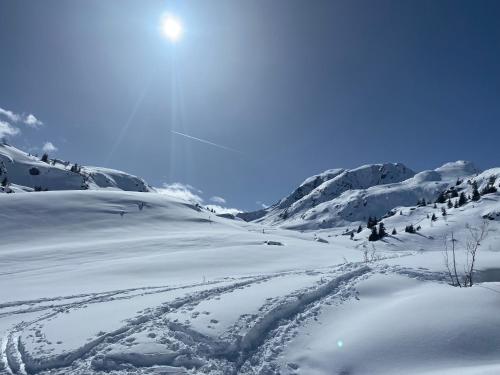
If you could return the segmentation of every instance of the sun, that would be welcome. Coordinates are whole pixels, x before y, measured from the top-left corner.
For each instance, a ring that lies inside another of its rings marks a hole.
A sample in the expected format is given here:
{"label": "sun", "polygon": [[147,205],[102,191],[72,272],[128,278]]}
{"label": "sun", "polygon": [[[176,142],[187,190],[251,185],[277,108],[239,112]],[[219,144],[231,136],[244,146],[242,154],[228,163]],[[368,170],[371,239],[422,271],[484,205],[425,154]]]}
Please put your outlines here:
{"label": "sun", "polygon": [[164,15],[161,20],[161,31],[164,37],[165,37],[172,42],[178,41],[181,36],[183,31],[182,24],[179,19],[171,15]]}

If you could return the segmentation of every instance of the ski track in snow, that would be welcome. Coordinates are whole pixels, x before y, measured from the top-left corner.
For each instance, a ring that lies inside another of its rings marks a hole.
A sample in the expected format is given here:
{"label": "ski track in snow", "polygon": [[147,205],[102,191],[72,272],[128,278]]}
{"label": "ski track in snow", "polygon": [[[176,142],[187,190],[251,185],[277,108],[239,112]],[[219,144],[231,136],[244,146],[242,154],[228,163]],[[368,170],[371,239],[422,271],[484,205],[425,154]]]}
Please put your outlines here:
{"label": "ski track in snow", "polygon": [[[38,299],[22,301],[16,301],[0,304],[0,318],[15,314],[21,314],[46,310],[51,309],[66,309],[88,304],[105,302],[113,300],[130,299],[140,295],[144,295],[162,293],[174,290],[185,289],[200,285],[204,285],[220,283],[222,281],[213,281],[204,283],[192,284],[186,286],[172,287],[162,286],[125,289],[99,293],[91,293]],[[9,310],[9,308],[18,308],[17,310]],[[76,302],[65,302],[76,299]],[[18,307],[31,306],[24,308]],[[135,292],[139,292],[136,294],[131,294]],[[45,305],[46,301],[50,303]],[[60,303],[53,303],[55,302],[62,302]]]}
{"label": "ski track in snow", "polygon": [[[395,273],[422,280],[442,282],[446,275],[421,269],[411,269],[406,267],[382,265],[376,262],[368,265],[357,263],[349,263],[326,269],[283,272],[274,274],[253,276],[172,287],[149,287],[39,299],[6,303],[0,306],[0,310],[15,307],[20,308],[2,314],[20,314],[39,311],[44,313],[32,321],[19,323],[3,336],[1,346],[1,373],[14,374],[74,374],[118,370],[125,370],[139,373],[148,368],[165,367],[165,371],[180,371],[184,368],[195,370],[202,368],[205,373],[237,374],[274,373],[279,370],[276,359],[286,345],[296,334],[298,328],[318,315],[322,306],[340,303],[357,295],[354,286],[358,280],[369,277],[372,273]],[[186,295],[167,302],[158,301],[158,306],[146,309],[133,318],[127,320],[123,326],[110,332],[104,333],[75,349],[52,356],[37,356],[29,351],[22,339],[22,333],[33,327],[68,311],[85,307],[90,304],[104,303],[122,299],[129,299],[149,294],[157,294],[185,288]],[[311,286],[294,291],[284,296],[271,298],[260,307],[257,314],[245,314],[239,317],[231,327],[218,337],[209,337],[198,332],[185,323],[168,319],[168,314],[181,311],[190,311],[201,302],[214,299],[240,289],[250,288],[280,277],[290,277],[307,273],[320,275],[320,280]],[[131,351],[136,343],[143,344],[137,337],[147,337],[145,345],[163,345],[168,352],[152,354]],[[208,289],[189,293],[189,289],[205,285]]]}
{"label": "ski track in snow", "polygon": [[[120,328],[102,335],[74,350],[59,355],[35,357],[26,348],[21,338],[22,332],[37,324],[73,309],[81,308],[93,303],[104,303],[118,299],[128,299],[145,294],[158,293],[181,288],[187,291],[198,284],[175,287],[148,287],[63,297],[43,298],[37,300],[13,302],[1,305],[0,310],[13,307],[31,306],[3,314],[19,314],[36,311],[46,312],[30,322],[21,322],[6,333],[2,340],[2,352],[3,372],[15,374],[56,373],[79,373],[125,369],[132,369],[142,361],[148,365],[182,365],[188,368],[196,368],[207,365],[217,373],[234,373],[251,374],[257,368],[273,366],[273,361],[282,346],[293,336],[294,330],[306,320],[316,316],[323,303],[336,303],[355,295],[352,285],[361,277],[367,277],[374,268],[358,264],[345,264],[329,270],[281,272],[276,274],[247,277],[233,280],[227,285],[217,285],[229,280],[211,281],[209,289],[187,294],[170,302],[166,302],[153,309],[149,309],[129,320]],[[285,296],[271,299],[259,309],[259,314],[241,316],[234,325],[218,338],[204,336],[182,323],[165,319],[166,314],[192,307],[206,300],[279,277],[315,272],[321,275],[321,281],[316,285],[295,291]],[[131,336],[147,331],[166,332],[170,340],[169,346],[181,353],[168,358],[159,356],[148,363],[138,354],[129,356],[105,355],[111,348],[126,343]],[[243,335],[238,334],[243,326],[250,327]],[[384,272],[395,272],[395,269],[384,269]],[[53,304],[43,305],[49,301]]]}
{"label": "ski track in snow", "polygon": [[[73,309],[85,307],[90,304],[101,303],[123,299],[130,299],[139,296],[150,294],[162,293],[174,290],[187,289],[202,285],[213,285],[222,283],[225,280],[203,283],[199,283],[176,287],[150,287],[126,289],[108,292],[84,294],[47,298],[42,298],[35,300],[11,302],[0,305],[0,309],[28,305],[42,304],[41,306],[35,306],[27,308],[0,313],[0,317],[8,316],[14,314],[23,314],[33,312],[49,310],[47,313],[29,322],[21,322],[2,338],[2,352],[3,366],[12,373],[25,373],[21,368],[24,364],[21,359],[20,346],[18,342],[19,333],[28,327]],[[48,301],[65,301],[80,298],[84,298],[75,302],[58,304],[42,305]],[[113,334],[107,334],[94,341],[91,346],[88,344],[83,347],[88,350],[95,344],[97,344]],[[71,363],[70,358],[78,358],[74,355],[67,355],[63,363]],[[131,325],[141,320],[140,316],[136,321],[132,321]],[[143,291],[143,293],[135,294],[130,294],[139,291]],[[239,284],[231,284],[232,287]],[[115,331],[114,334],[120,333]]]}
{"label": "ski track in snow", "polygon": [[[65,301],[75,299],[84,298],[78,301],[64,304],[35,306],[27,308],[1,313],[0,317],[15,314],[49,310],[49,312],[30,322],[21,322],[2,338],[2,360],[4,368],[11,373],[25,373],[23,358],[28,356],[19,341],[19,333],[30,326],[76,308],[81,308],[93,303],[102,303],[122,299],[129,299],[142,295],[161,293],[173,290],[187,289],[202,285],[214,285],[223,283],[225,280],[206,282],[177,287],[150,287],[129,289],[100,293],[95,293],[75,295],[5,303],[1,305],[0,309],[28,305],[42,304],[48,301]],[[179,298],[170,303],[157,308],[157,311],[139,316],[133,319],[124,327],[104,335],[93,341],[86,344],[72,353],[66,354],[60,358],[55,358],[42,362],[34,362],[29,368],[31,374],[46,369],[61,367],[68,365],[85,354],[105,340],[125,333],[144,324],[173,309],[179,309],[187,303],[195,303],[220,293],[227,292],[246,285],[279,276],[274,274],[273,276],[245,277],[238,280],[243,280],[224,287],[215,288],[189,295],[184,298]],[[145,291],[139,294],[129,294],[138,291]]]}
{"label": "ski track in snow", "polygon": [[[153,192],[143,180],[119,171],[85,166],[82,174],[68,171],[69,165],[58,162],[50,165],[11,146],[0,145],[0,160],[4,157],[13,195],[2,194],[2,264],[0,276],[7,283],[2,297],[24,299],[0,303],[0,374],[72,375],[89,374],[176,374],[241,375],[304,374],[312,368],[319,374],[347,374],[361,362],[372,373],[387,375],[388,363],[405,370],[391,373],[434,374],[461,371],[461,364],[479,368],[466,374],[483,374],[486,365],[494,375],[500,349],[497,290],[500,278],[491,285],[459,291],[448,287],[440,255],[443,237],[455,232],[458,248],[466,245],[468,229],[491,222],[491,240],[482,243],[481,267],[494,272],[500,268],[498,259],[500,194],[491,192],[456,209],[444,204],[414,206],[418,199],[433,202],[446,189],[471,194],[474,179],[480,191],[500,181],[500,167],[480,173],[471,163],[460,161],[416,174],[400,164],[367,165],[351,170],[330,170],[307,179],[293,193],[276,204],[245,216],[264,225],[220,218],[197,205]],[[397,235],[390,235],[369,247],[368,228],[352,231],[371,216],[382,218],[387,230],[396,229]],[[349,358],[330,356],[339,344],[327,329],[345,328],[356,339]],[[52,191],[42,194],[24,194],[34,188],[30,168],[38,169],[37,182]],[[365,309],[354,306],[356,298],[367,306],[383,307],[373,318],[365,317]],[[406,331],[406,318],[422,305],[423,318],[414,316],[414,330]],[[394,345],[380,355],[377,342],[385,334]],[[332,310],[357,312],[341,324]],[[415,369],[415,365],[427,365],[435,351],[436,368]],[[417,234],[408,234],[403,231],[407,225],[422,226]],[[393,281],[380,282],[383,274],[404,285],[386,286]],[[202,275],[210,277],[211,282],[193,283]],[[460,322],[456,326],[449,317],[459,312]],[[331,367],[338,359],[347,361],[336,370]],[[145,285],[128,289],[118,289],[123,280],[129,286]],[[156,285],[167,275],[172,285]],[[467,355],[456,356],[456,352],[468,346]],[[354,263],[370,255],[374,262]],[[110,285],[113,290],[103,291],[100,285]],[[306,230],[300,234],[286,229]],[[88,190],[80,191],[84,182]],[[310,333],[318,336],[309,341]]]}

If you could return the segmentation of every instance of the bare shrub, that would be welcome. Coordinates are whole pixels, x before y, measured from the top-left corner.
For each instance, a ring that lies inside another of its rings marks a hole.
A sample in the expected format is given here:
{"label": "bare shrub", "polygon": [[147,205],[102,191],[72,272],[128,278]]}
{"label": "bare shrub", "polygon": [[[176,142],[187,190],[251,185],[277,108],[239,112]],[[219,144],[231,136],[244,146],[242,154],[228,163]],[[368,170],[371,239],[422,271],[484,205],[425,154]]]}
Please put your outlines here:
{"label": "bare shrub", "polygon": [[381,259],[377,253],[377,252],[376,248],[374,244],[371,244],[371,248],[369,249],[365,244],[363,247],[363,259],[364,263],[371,263],[377,261]]}
{"label": "bare shrub", "polygon": [[455,239],[453,231],[451,234],[444,237],[444,245],[443,256],[446,269],[452,286],[463,287],[471,287],[473,284],[473,277],[477,260],[477,256],[479,247],[488,234],[488,227],[489,223],[487,221],[483,221],[479,227],[472,227],[467,224],[466,228],[468,232],[464,250],[466,260],[463,266],[463,273],[459,277],[459,273],[457,270],[457,254],[456,243],[459,242]]}

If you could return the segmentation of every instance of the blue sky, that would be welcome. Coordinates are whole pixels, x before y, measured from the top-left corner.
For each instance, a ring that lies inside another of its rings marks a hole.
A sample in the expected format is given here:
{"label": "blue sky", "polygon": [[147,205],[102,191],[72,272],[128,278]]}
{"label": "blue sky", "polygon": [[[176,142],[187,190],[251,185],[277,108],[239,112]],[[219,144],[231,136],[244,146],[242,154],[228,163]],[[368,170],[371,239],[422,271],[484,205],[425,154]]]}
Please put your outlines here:
{"label": "blue sky", "polygon": [[[0,108],[21,115],[17,122],[0,113],[1,119],[21,131],[10,138],[13,145],[39,152],[45,142],[51,142],[57,156],[78,163],[114,167],[143,177],[153,185],[178,182],[195,186],[205,197],[222,196],[230,206],[249,210],[279,200],[306,177],[329,168],[358,166],[366,163],[399,161],[416,170],[432,168],[450,160],[467,159],[484,168],[499,165],[496,153],[500,136],[500,1],[317,0],[210,0],[158,1],[112,0],[53,1],[0,0]],[[171,12],[183,21],[184,35],[175,45],[164,39],[157,28],[163,13]],[[26,123],[29,113],[44,124]],[[219,147],[177,134],[186,134],[224,147]]]}

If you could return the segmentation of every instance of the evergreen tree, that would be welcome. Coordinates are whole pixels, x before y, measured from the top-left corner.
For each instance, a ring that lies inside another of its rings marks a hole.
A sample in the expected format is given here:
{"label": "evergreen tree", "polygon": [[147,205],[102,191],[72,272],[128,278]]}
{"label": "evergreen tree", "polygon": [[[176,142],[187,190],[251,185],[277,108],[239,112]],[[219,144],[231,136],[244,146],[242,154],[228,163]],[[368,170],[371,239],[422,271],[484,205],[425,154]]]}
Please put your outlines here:
{"label": "evergreen tree", "polygon": [[396,229],[394,228],[392,232],[392,235],[396,235],[397,233]]}
{"label": "evergreen tree", "polygon": [[488,182],[485,188],[482,189],[481,194],[482,195],[493,193],[497,192],[497,188],[494,186],[496,179],[496,177],[494,176],[490,176],[488,180]]}
{"label": "evergreen tree", "polygon": [[378,233],[379,239],[380,239],[386,236],[387,234],[386,229],[385,231],[385,227],[382,221],[381,223],[380,221],[379,226]]}
{"label": "evergreen tree", "polygon": [[363,229],[361,225],[360,224],[357,230],[357,233],[360,233],[362,230]]}
{"label": "evergreen tree", "polygon": [[75,163],[75,164],[71,166],[70,171],[74,173],[79,173],[80,169],[77,163]]}
{"label": "evergreen tree", "polygon": [[455,199],[454,208],[458,208],[459,206],[458,201],[459,203],[459,199],[457,199],[456,201]]}
{"label": "evergreen tree", "polygon": [[414,233],[416,232],[413,225],[411,224],[405,227],[405,232],[410,233]]}
{"label": "evergreen tree", "polygon": [[451,199],[449,197],[447,205],[448,209],[451,209],[453,206]]}
{"label": "evergreen tree", "polygon": [[443,207],[441,208],[442,214],[443,217],[447,216],[447,212],[445,208]]}
{"label": "evergreen tree", "polygon": [[431,221],[436,221],[437,219],[436,215],[433,213],[431,219]]}
{"label": "evergreen tree", "polygon": [[8,185],[8,181],[7,177],[4,177],[1,183],[1,184],[3,187],[7,187]]}
{"label": "evergreen tree", "polygon": [[379,237],[377,230],[377,227],[375,226],[374,225],[371,229],[371,234],[369,236],[368,240],[371,241],[376,241],[380,238]]}
{"label": "evergreen tree", "polygon": [[371,216],[368,218],[367,227],[368,228],[370,229],[378,224],[378,221],[376,217],[371,217]]}
{"label": "evergreen tree", "polygon": [[440,193],[435,201],[435,203],[445,203],[446,201],[446,197],[445,192],[440,192]]}
{"label": "evergreen tree", "polygon": [[41,158],[41,161],[47,163],[49,163],[48,158],[48,154],[46,153],[44,153]]}
{"label": "evergreen tree", "polygon": [[355,239],[354,238],[354,232],[351,232],[350,237],[351,240]]}
{"label": "evergreen tree", "polygon": [[467,203],[467,199],[464,193],[462,192],[461,191],[458,201],[458,206],[460,207]]}
{"label": "evergreen tree", "polygon": [[4,174],[7,174],[7,169],[3,161],[0,161],[0,176]]}
{"label": "evergreen tree", "polygon": [[480,194],[478,190],[477,182],[475,181],[473,181],[472,186],[473,190],[472,195],[472,200],[474,201],[478,201],[480,198]]}

